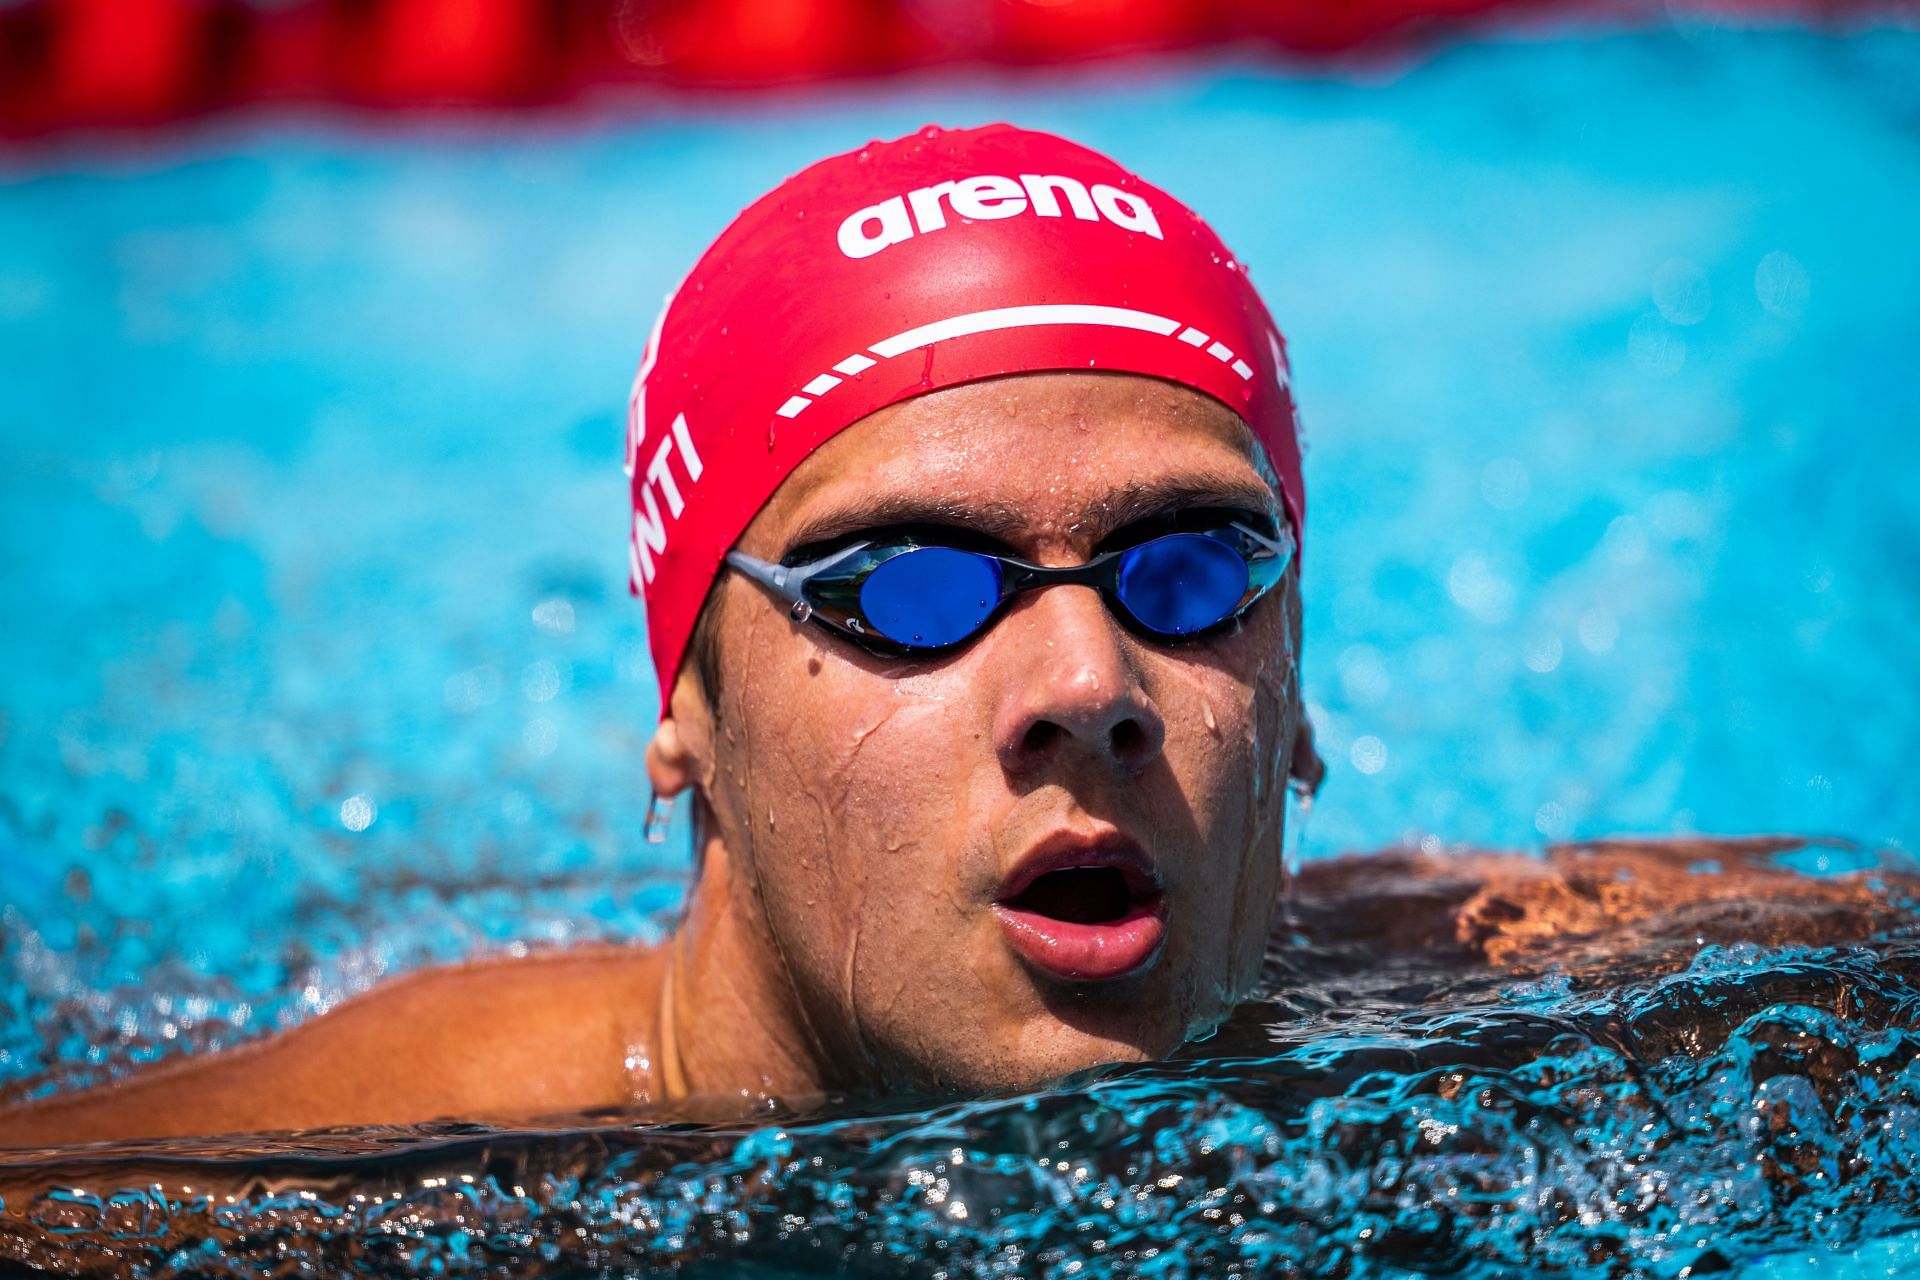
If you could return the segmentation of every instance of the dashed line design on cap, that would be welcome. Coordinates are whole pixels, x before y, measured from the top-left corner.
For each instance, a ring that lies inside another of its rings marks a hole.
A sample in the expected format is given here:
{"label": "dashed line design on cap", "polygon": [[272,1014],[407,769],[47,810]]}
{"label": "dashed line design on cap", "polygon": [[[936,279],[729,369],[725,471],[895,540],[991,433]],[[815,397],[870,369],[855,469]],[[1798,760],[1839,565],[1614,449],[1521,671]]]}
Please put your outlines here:
{"label": "dashed line design on cap", "polygon": [[[1074,324],[1121,328],[1173,337],[1189,347],[1200,348],[1229,367],[1243,380],[1252,380],[1255,371],[1226,346],[1206,333],[1173,319],[1127,308],[1090,304],[1036,304],[973,312],[922,325],[874,343],[868,350],[874,356],[889,359],[948,339],[1001,330],[1051,325]],[[792,419],[848,377],[856,377],[879,362],[865,353],[855,353],[833,365],[834,372],[816,375],[777,409],[778,416]]]}

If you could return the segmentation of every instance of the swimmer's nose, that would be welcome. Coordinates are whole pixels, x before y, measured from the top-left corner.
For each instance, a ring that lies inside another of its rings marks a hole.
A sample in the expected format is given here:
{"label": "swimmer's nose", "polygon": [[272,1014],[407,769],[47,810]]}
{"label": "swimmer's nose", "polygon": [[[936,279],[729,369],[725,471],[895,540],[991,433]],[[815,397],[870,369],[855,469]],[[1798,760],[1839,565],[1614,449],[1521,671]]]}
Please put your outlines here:
{"label": "swimmer's nose", "polygon": [[1166,726],[1130,658],[1124,632],[1093,588],[1064,584],[1028,595],[1002,623],[996,637],[993,670],[1005,673],[995,725],[996,746],[1003,765],[1012,774],[1029,773],[1066,753],[1088,754],[1126,773],[1137,773],[1161,753]]}

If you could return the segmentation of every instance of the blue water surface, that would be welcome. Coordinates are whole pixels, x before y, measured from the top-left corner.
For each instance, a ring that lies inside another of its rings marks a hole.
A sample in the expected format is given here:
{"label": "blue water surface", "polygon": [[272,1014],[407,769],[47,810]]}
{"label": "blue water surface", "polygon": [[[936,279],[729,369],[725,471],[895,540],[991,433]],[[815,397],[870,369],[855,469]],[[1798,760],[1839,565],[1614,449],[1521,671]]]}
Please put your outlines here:
{"label": "blue water surface", "polygon": [[623,398],[657,302],[735,209],[817,156],[918,127],[1008,118],[1104,148],[1209,216],[1250,268],[1289,337],[1307,435],[1306,686],[1331,774],[1305,835],[1308,857],[1404,841],[1520,848],[1614,832],[1815,832],[1912,851],[1920,832],[1910,761],[1920,742],[1920,388],[1920,34],[1698,28],[1487,39],[1391,66],[1308,72],[1218,60],[1026,78],[885,84],[743,103],[436,126],[266,117],[141,144],[81,140],[0,159],[0,972],[0,1083],[40,1092],[307,1017],[398,968],[482,948],[660,934],[683,890],[687,844],[645,845],[642,751],[656,708],[640,608],[625,592]]}

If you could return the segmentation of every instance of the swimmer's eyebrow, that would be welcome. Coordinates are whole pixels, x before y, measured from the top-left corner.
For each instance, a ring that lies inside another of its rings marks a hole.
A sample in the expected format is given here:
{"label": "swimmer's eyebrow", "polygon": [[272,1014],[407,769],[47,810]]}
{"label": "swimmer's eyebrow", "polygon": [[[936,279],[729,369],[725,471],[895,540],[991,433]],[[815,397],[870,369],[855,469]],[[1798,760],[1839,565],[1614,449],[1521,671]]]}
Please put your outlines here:
{"label": "swimmer's eyebrow", "polygon": [[863,501],[857,506],[822,511],[809,519],[787,539],[789,549],[825,543],[859,531],[905,525],[943,525],[973,531],[1002,542],[1009,542],[1030,525],[1030,516],[1014,504],[968,502],[914,494],[896,494]]}
{"label": "swimmer's eyebrow", "polygon": [[[1017,504],[969,501],[916,494],[894,494],[862,501],[859,505],[824,511],[813,516],[787,539],[788,550],[829,542],[858,531],[905,525],[945,525],[977,533],[1011,546],[1032,530],[1033,516]],[[1077,526],[1088,529],[1096,542],[1141,520],[1198,507],[1236,508],[1277,514],[1275,497],[1267,485],[1237,478],[1210,480],[1203,477],[1169,477],[1152,480],[1128,481],[1088,503],[1078,515]]]}
{"label": "swimmer's eyebrow", "polygon": [[1266,484],[1236,478],[1212,480],[1201,477],[1171,477],[1155,480],[1126,482],[1083,509],[1080,520],[1102,538],[1145,519],[1189,509],[1219,507],[1278,515],[1275,495]]}

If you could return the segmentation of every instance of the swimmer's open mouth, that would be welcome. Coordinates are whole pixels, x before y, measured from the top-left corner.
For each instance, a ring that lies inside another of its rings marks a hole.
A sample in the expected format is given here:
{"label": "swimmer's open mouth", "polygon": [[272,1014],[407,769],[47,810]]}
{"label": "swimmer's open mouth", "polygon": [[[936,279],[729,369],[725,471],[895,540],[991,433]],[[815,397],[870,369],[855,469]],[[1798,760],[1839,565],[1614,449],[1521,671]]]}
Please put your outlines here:
{"label": "swimmer's open mouth", "polygon": [[1166,895],[1154,864],[1136,843],[1118,835],[1090,838],[1067,835],[1044,843],[1021,861],[993,906],[1011,946],[1023,959],[1050,976],[1080,982],[1116,979],[1143,970],[1157,957],[1165,938]]}
{"label": "swimmer's open mouth", "polygon": [[1084,866],[1048,871],[1036,877],[1022,892],[1005,901],[1004,905],[1050,919],[1080,924],[1112,923],[1125,917],[1141,899],[1158,895],[1158,889],[1138,890],[1120,868],[1112,866]]}

